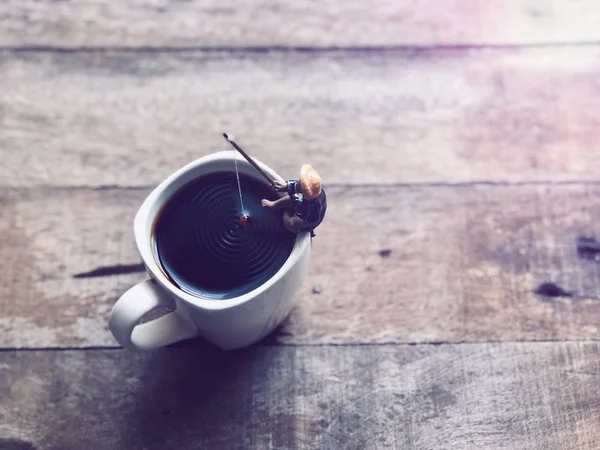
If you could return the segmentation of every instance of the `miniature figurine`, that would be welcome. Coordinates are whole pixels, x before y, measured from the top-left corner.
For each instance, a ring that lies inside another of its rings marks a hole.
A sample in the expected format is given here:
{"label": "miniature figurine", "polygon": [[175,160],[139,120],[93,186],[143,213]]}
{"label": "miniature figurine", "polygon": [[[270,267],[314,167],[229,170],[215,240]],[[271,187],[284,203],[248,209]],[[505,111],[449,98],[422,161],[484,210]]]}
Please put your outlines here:
{"label": "miniature figurine", "polygon": [[[258,164],[249,157],[244,150],[237,145],[228,134],[223,133],[224,137],[269,183],[277,192],[288,192],[278,200],[272,201],[263,198],[260,204],[264,207],[278,209],[284,209],[283,219],[285,228],[294,233],[304,231],[311,231],[311,236],[315,236],[314,230],[322,221],[325,215],[327,204],[325,192],[321,185],[321,178],[311,165],[305,164],[301,166],[299,180],[290,180],[284,183],[274,180],[261,169]],[[249,218],[244,212],[240,218],[240,223],[246,228]],[[238,188],[240,192],[240,203],[242,203],[241,187],[238,180]]]}
{"label": "miniature figurine", "polygon": [[261,203],[263,207],[278,209],[284,209],[284,213],[283,217],[284,225],[289,231],[296,233],[303,231],[310,231],[314,237],[314,230],[322,221],[325,215],[327,206],[326,195],[324,190],[321,185],[321,178],[313,167],[307,163],[301,166],[299,180],[290,180],[286,183],[282,183],[278,181],[274,181],[273,186],[276,191],[281,192],[287,192],[287,194],[279,199],[274,201],[263,199]]}

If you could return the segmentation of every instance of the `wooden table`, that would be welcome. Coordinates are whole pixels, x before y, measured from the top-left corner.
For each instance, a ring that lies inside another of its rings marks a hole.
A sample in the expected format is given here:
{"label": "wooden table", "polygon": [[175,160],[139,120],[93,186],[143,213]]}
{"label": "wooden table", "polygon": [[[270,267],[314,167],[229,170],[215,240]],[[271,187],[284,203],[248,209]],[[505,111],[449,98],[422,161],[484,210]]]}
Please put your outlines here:
{"label": "wooden table", "polygon": [[[385,0],[125,1],[4,0],[0,12],[0,449],[78,449],[591,449],[600,449],[600,280],[595,237],[600,233],[600,6],[596,0],[483,1]],[[315,239],[310,274],[295,309],[282,328],[262,344],[226,354],[197,339],[151,353],[135,354],[120,349],[106,326],[110,309],[121,293],[145,277],[132,238],[132,218],[148,191],[174,170],[200,156],[230,148],[220,133],[232,132],[247,151],[289,178],[295,177],[302,162],[314,164],[328,186],[329,212]]]}

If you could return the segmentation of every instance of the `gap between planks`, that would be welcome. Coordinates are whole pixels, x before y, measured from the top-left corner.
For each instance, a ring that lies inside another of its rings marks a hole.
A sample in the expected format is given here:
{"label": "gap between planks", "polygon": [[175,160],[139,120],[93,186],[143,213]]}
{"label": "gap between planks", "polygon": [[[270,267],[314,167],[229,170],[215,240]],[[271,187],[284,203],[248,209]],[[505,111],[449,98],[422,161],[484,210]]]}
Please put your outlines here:
{"label": "gap between planks", "polygon": [[491,43],[471,44],[398,45],[374,46],[251,46],[244,47],[226,46],[132,46],[115,46],[71,47],[36,45],[22,46],[0,46],[0,52],[23,53],[176,53],[187,53],[191,52],[245,54],[280,53],[359,53],[378,52],[382,53],[391,52],[417,52],[422,53],[443,51],[451,52],[455,51],[460,52],[467,50],[500,50],[539,49],[595,46],[600,45],[600,40],[587,40],[589,41],[562,42],[562,41],[538,43],[495,44]]}
{"label": "gap between planks", "polygon": [[[282,343],[254,344],[251,348],[277,348],[282,347],[305,348],[321,347],[325,348],[368,347],[414,347],[475,346],[496,344],[501,345],[537,345],[560,344],[599,344],[598,340],[584,339],[559,339],[553,340],[549,339],[533,340],[491,340],[469,341],[434,341],[404,342],[372,342],[350,343]],[[0,347],[0,353],[15,352],[46,352],[91,351],[124,351],[124,347],[116,346],[62,346],[56,347],[50,346],[48,347]],[[211,350],[224,353],[232,353],[245,350],[245,348],[228,351],[223,351],[206,342],[199,342],[195,339],[183,341],[163,348],[197,350]],[[143,353],[149,353],[154,350],[151,350]],[[157,347],[154,351],[161,349]]]}

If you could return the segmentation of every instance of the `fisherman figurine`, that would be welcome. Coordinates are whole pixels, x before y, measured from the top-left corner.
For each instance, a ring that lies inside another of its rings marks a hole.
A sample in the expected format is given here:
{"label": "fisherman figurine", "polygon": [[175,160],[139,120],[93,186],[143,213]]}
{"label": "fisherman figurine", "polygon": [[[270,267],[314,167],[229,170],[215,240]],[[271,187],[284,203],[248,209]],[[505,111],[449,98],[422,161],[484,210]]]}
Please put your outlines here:
{"label": "fisherman figurine", "polygon": [[322,221],[325,215],[327,206],[326,195],[324,190],[321,185],[321,178],[313,167],[307,163],[301,166],[299,180],[291,180],[286,183],[282,183],[278,181],[274,181],[273,186],[276,191],[281,192],[287,192],[286,195],[274,201],[263,199],[261,203],[263,207],[278,209],[284,209],[283,219],[284,225],[289,231],[296,233],[303,231],[310,231],[312,236],[314,236],[314,230]]}

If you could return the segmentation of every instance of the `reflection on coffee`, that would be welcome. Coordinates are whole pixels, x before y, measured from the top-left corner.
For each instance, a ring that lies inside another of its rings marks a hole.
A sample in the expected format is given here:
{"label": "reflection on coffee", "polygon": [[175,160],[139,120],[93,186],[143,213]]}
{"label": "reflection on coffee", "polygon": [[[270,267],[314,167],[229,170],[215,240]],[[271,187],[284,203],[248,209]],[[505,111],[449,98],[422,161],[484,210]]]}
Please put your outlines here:
{"label": "reflection on coffee", "polygon": [[[185,185],[170,198],[159,214],[154,224],[153,243],[155,254],[161,266],[173,283],[188,294],[215,299],[224,299],[238,296],[255,289],[274,275],[288,258],[294,245],[296,236],[284,228],[281,213],[261,207],[261,198],[276,199],[277,195],[269,185],[245,174],[240,174],[240,181],[243,192],[244,211],[242,211],[235,172],[219,172],[203,176]],[[248,217],[247,221],[242,219],[245,213]]]}

